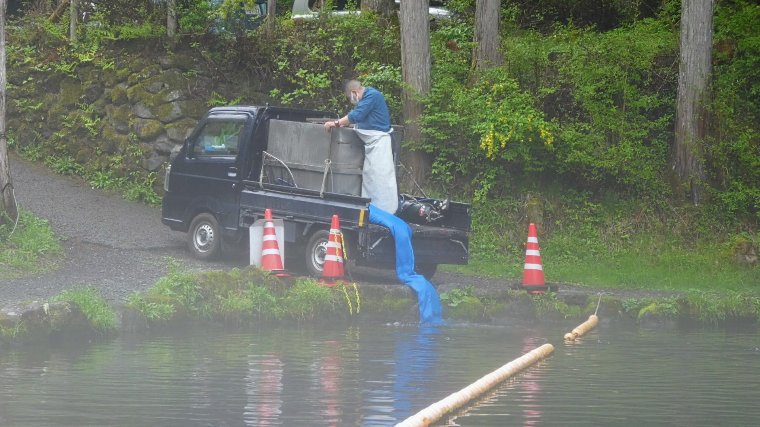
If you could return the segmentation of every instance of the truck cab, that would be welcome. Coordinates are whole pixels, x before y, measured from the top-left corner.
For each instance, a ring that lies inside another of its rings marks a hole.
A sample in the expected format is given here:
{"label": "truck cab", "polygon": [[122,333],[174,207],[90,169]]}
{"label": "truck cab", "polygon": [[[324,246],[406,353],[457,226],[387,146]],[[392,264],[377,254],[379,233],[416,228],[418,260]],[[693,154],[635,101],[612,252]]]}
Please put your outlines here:
{"label": "truck cab", "polygon": [[[347,127],[328,134],[320,123],[337,118],[335,114],[305,109],[251,106],[213,107],[197,125],[167,169],[161,221],[173,230],[187,233],[187,246],[195,256],[202,259],[214,258],[221,253],[222,245],[238,250],[245,248],[249,226],[262,217],[265,209],[271,209],[275,218],[283,219],[287,263],[297,262],[313,275],[320,275],[332,214],[339,214],[349,256],[359,264],[380,267],[393,267],[395,251],[392,239],[387,228],[367,223],[370,199],[361,197],[361,167],[363,160],[363,146]],[[430,224],[411,224],[418,270],[431,277],[437,265],[445,263],[464,264],[468,259],[469,205],[452,202],[445,218]],[[393,146],[397,147],[400,143],[397,137]]]}

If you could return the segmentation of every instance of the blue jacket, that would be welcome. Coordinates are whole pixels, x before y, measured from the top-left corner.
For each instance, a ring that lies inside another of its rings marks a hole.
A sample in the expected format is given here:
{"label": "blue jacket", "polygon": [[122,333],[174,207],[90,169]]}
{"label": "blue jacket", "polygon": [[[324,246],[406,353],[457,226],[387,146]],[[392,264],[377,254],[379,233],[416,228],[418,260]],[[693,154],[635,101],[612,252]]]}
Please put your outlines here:
{"label": "blue jacket", "polygon": [[356,124],[358,129],[375,130],[385,132],[389,132],[391,128],[390,114],[384,97],[381,92],[372,87],[365,87],[363,95],[354,109],[348,113],[348,118],[350,122]]}

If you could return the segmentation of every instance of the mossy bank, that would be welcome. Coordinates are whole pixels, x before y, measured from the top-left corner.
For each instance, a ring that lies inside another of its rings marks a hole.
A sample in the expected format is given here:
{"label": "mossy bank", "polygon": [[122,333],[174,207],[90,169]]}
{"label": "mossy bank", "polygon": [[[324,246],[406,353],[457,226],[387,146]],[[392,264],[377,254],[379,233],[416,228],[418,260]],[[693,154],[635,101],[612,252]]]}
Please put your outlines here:
{"label": "mossy bank", "polygon": [[[416,300],[412,290],[400,285],[359,285],[348,283],[327,287],[307,278],[278,278],[252,267],[227,271],[187,272],[174,265],[170,272],[146,292],[133,294],[125,306],[110,306],[91,288],[67,291],[48,302],[34,302],[3,309],[0,315],[0,343],[44,341],[69,336],[108,337],[120,332],[143,331],[215,323],[235,327],[278,322],[390,322],[417,323]],[[728,326],[737,323],[755,325],[760,317],[760,297],[734,293],[691,292],[671,295],[630,297],[580,288],[562,289],[542,295],[530,295],[524,291],[506,287],[491,291],[469,287],[444,290],[441,294],[445,320],[450,323],[511,324],[517,322],[558,322],[570,328],[596,312],[603,321],[620,322],[667,327],[682,324],[699,324],[713,326]]]}

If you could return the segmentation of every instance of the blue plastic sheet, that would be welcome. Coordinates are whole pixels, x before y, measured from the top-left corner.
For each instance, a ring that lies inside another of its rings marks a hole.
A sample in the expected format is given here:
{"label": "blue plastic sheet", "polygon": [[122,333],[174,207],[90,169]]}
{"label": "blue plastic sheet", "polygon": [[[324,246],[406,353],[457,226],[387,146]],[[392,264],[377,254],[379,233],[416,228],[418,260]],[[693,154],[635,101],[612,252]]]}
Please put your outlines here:
{"label": "blue plastic sheet", "polygon": [[396,254],[396,272],[398,279],[416,292],[418,299],[420,322],[427,324],[443,324],[441,313],[441,304],[439,296],[434,286],[423,276],[414,271],[415,262],[413,249],[411,240],[412,236],[412,231],[408,224],[401,219],[371,204],[369,219],[370,223],[384,226],[389,229],[394,238]]}

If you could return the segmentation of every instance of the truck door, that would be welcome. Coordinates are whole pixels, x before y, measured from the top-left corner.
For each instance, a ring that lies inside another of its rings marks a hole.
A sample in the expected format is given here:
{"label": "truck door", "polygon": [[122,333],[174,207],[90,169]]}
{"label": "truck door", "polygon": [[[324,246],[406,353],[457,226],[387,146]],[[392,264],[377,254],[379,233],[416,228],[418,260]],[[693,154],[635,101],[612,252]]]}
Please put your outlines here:
{"label": "truck door", "polygon": [[192,135],[187,148],[187,167],[185,171],[185,190],[195,200],[190,206],[202,207],[212,212],[222,228],[228,231],[236,230],[238,226],[238,212],[240,153],[250,135],[247,114],[224,113],[208,117],[199,129]]}

